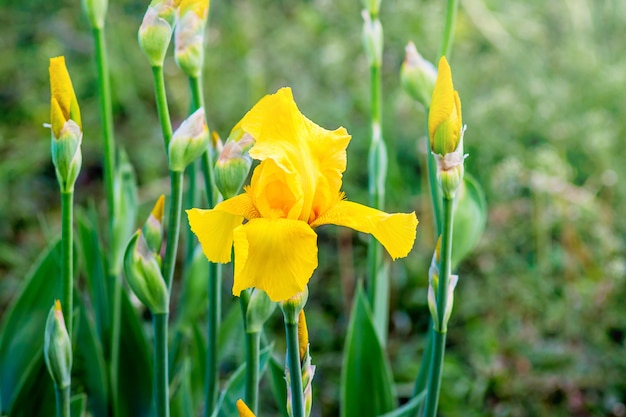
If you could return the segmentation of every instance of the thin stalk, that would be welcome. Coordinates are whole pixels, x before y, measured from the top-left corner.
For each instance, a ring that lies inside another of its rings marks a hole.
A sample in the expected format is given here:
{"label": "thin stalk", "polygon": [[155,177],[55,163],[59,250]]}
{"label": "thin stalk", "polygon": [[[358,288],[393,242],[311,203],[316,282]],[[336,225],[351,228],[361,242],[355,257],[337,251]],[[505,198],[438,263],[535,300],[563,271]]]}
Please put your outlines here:
{"label": "thin stalk", "polygon": [[112,400],[113,416],[116,417],[121,415],[119,400],[119,351],[121,327],[121,303],[122,289],[121,276],[118,274],[109,274],[109,278],[113,283],[113,311],[111,333],[111,339],[110,382],[112,394]]}
{"label": "thin stalk", "polygon": [[295,323],[290,323],[285,320],[285,325],[287,349],[287,365],[289,370],[291,383],[292,417],[305,417],[305,408],[302,381],[302,376],[299,352],[298,327],[297,319]]}
{"label": "thin stalk", "polygon": [[[221,284],[222,278],[221,267],[217,264],[209,262],[208,291],[208,342],[206,362],[205,412],[205,417],[210,416],[214,409],[217,401],[219,382],[217,340],[220,324],[221,298]],[[203,176],[208,207],[213,208],[217,201],[217,197],[214,190],[213,164],[211,158],[211,151],[206,151],[201,158],[201,169]],[[190,77],[189,82],[192,98],[192,106],[194,111],[199,108],[204,106],[204,99],[202,93],[201,77]],[[247,404],[252,407],[250,403]]]}
{"label": "thin stalk", "polygon": [[56,410],[56,417],[70,417],[70,386],[63,388],[58,388],[55,383]]}
{"label": "thin stalk", "polygon": [[[369,153],[369,174],[368,188],[370,205],[380,210],[384,210],[385,198],[385,185],[387,173],[387,151],[382,132],[382,97],[381,64],[373,62],[370,67],[371,113],[371,122],[372,138]],[[383,255],[381,245],[371,235],[368,247],[367,259],[369,283],[368,290],[368,298],[374,312],[375,325],[383,345],[386,345],[388,324],[389,290],[388,269],[383,266]]]}
{"label": "thin stalk", "polygon": [[258,412],[259,376],[259,362],[260,340],[261,332],[246,332],[246,372],[245,395],[245,402],[256,416]]}
{"label": "thin stalk", "polygon": [[167,101],[163,71],[163,66],[152,66],[157,111],[165,146],[167,153],[170,140],[172,136],[172,129]]}
{"label": "thin stalk", "polygon": [[[97,67],[100,102],[100,109],[102,124],[104,155],[104,179],[107,203],[109,225],[112,226],[112,219],[114,208],[114,181],[115,159],[115,147],[112,110],[109,73],[108,60],[104,28],[93,28],[93,36],[95,44],[96,65]],[[111,239],[111,232],[108,237]]]}
{"label": "thin stalk", "polygon": [[447,5],[445,26],[443,35],[443,39],[440,52],[440,56],[446,56],[448,60],[452,45],[453,37],[453,33],[455,26],[456,18],[458,7],[458,0],[447,0]]}
{"label": "thin stalk", "polygon": [[439,327],[434,329],[434,337],[430,372],[428,382],[428,393],[426,399],[424,417],[436,417],[438,402],[441,383],[441,377],[445,352],[445,343],[447,331],[447,323],[445,323],[445,313],[448,297],[448,284],[451,271],[451,260],[453,229],[453,220],[454,198],[449,198],[443,197],[443,230],[441,244],[440,273],[438,287],[436,296],[437,302],[437,315]]}
{"label": "thin stalk", "polygon": [[66,192],[62,191],[61,196],[62,222],[62,258],[61,269],[62,281],[61,285],[62,291],[61,303],[63,307],[63,314],[70,340],[72,340],[72,324],[73,302],[73,230],[72,226],[73,222],[73,191]]}
{"label": "thin stalk", "polygon": [[180,220],[182,209],[183,185],[183,172],[170,171],[170,182],[171,190],[167,237],[166,242],[166,250],[162,270],[164,279],[169,292],[170,291],[174,273],[180,230]]}
{"label": "thin stalk", "polygon": [[154,338],[154,350],[155,354],[154,363],[154,374],[155,392],[156,414],[157,417],[169,417],[169,395],[168,362],[168,348],[167,344],[168,324],[168,313],[164,314],[157,314],[153,315]]}
{"label": "thin stalk", "polygon": [[[197,165],[195,162],[191,162],[185,170],[185,176],[188,180],[188,186],[186,190],[184,198],[185,202],[185,209],[190,209],[196,206],[196,188],[197,186],[196,181]],[[184,233],[184,264],[185,268],[189,267],[193,258],[193,253],[195,245],[195,241],[193,233],[190,228],[185,228]]]}
{"label": "thin stalk", "polygon": [[221,289],[221,279],[218,277],[219,273],[219,265],[209,262],[208,293],[209,304],[208,309],[208,324],[207,328],[208,334],[208,342],[206,362],[205,410],[205,416],[207,417],[211,415],[216,404],[217,400],[219,382],[218,378],[219,374],[218,369],[218,353],[217,344],[219,327],[220,323],[221,299],[220,295]]}

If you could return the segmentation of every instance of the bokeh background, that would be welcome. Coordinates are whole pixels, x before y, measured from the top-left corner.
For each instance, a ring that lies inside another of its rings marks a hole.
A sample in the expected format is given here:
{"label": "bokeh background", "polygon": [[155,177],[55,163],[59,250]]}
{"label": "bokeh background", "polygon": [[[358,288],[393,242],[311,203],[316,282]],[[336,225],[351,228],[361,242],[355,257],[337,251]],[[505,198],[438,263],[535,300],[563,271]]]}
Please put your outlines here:
{"label": "bokeh background", "polygon": [[[451,416],[626,416],[626,253],[625,186],[620,184],[626,173],[626,2],[582,0],[529,1],[461,0],[451,62],[468,129],[465,138],[466,168],[484,188],[489,208],[486,231],[475,250],[457,269],[460,276],[449,333],[440,414]],[[204,90],[210,127],[223,136],[260,97],[282,86],[291,86],[302,113],[328,129],[344,125],[352,135],[344,187],[351,200],[367,203],[366,159],[369,140],[369,70],[361,45],[361,3],[357,0],[212,1],[208,35]],[[0,314],[5,311],[31,264],[50,239],[59,233],[60,205],[49,150],[49,131],[42,126],[49,118],[48,58],[65,54],[82,111],[84,127],[83,168],[77,187],[77,204],[104,206],[97,87],[91,37],[78,1],[1,0],[0,27]],[[400,396],[409,396],[418,369],[429,317],[426,302],[427,270],[435,241],[425,180],[424,111],[400,89],[399,71],[407,41],[413,40],[425,58],[436,61],[445,13],[445,1],[385,0],[380,11],[385,35],[384,72],[384,134],[389,146],[388,210],[416,211],[421,221],[416,245],[409,258],[394,264],[389,352]],[[137,44],[136,33],[147,4],[136,0],[110,0],[107,23],[117,144],[127,150],[140,184],[140,199],[148,205],[168,187],[166,163],[156,116],[150,69]],[[314,388],[316,415],[337,415],[341,356],[351,289],[364,274],[365,238],[331,227],[320,230],[320,267],[312,281],[308,315],[313,361],[318,367]],[[176,127],[187,113],[190,99],[185,79],[170,57],[165,66],[171,113]],[[351,255],[354,262],[339,262],[338,253]]]}

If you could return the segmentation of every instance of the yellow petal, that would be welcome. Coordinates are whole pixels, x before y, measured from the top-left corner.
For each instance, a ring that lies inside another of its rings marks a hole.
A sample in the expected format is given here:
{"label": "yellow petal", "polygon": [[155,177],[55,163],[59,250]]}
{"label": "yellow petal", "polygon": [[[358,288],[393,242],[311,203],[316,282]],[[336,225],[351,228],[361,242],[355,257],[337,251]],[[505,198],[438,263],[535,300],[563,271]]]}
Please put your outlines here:
{"label": "yellow petal", "polygon": [[302,191],[302,200],[296,203],[302,205],[297,217],[301,220],[308,221],[327,209],[330,203],[328,196],[336,195],[340,191],[342,174],[346,167],[346,148],[351,138],[343,127],[333,131],[329,131],[315,124],[302,115],[294,101],[291,89],[283,88],[275,94],[264,97],[250,110],[233,130],[241,129],[255,138],[255,144],[250,151],[251,157],[260,160],[270,159],[287,174],[294,175],[293,179]]}
{"label": "yellow petal", "polygon": [[179,6],[179,13],[181,17],[188,12],[193,12],[202,20],[206,21],[210,4],[210,0],[181,0]]}
{"label": "yellow petal", "polygon": [[451,69],[445,57],[442,57],[439,62],[438,69],[438,74],[433,92],[429,113],[428,126],[432,149],[434,145],[434,139],[435,133],[441,123],[448,119],[452,113],[455,105],[454,90],[452,80]]}
{"label": "yellow petal", "polygon": [[298,330],[299,352],[301,363],[304,359],[304,357],[308,348],[309,342],[308,331],[306,321],[306,317],[303,309],[299,311],[298,324]]}
{"label": "yellow petal", "polygon": [[231,260],[231,251],[233,243],[233,230],[242,223],[244,218],[249,219],[255,218],[259,216],[248,195],[243,194],[221,202],[212,210],[191,209],[187,211],[189,223],[192,231],[199,239],[203,252],[209,261],[213,262],[226,263]]}
{"label": "yellow petal", "polygon": [[371,234],[382,244],[394,260],[406,256],[413,246],[416,234],[416,229],[418,222],[414,212],[409,214],[390,214],[356,203],[344,200],[338,202],[329,210],[312,223],[311,227],[327,224],[332,224],[349,227],[358,231]]}
{"label": "yellow petal", "polygon": [[255,417],[254,413],[253,413],[243,401],[242,399],[238,399],[236,403],[236,406],[240,417]]}
{"label": "yellow petal", "polygon": [[71,118],[82,128],[79,108],[70,77],[66,67],[65,60],[63,56],[51,58],[49,69],[51,92],[51,123],[55,137],[59,137],[62,128],[66,121]]}
{"label": "yellow petal", "polygon": [[264,290],[273,302],[285,300],[303,291],[305,287],[317,266],[317,235],[307,223],[301,221],[281,218],[258,218],[234,229],[235,259],[235,273],[233,289],[233,294],[238,296],[242,290],[252,287]]}

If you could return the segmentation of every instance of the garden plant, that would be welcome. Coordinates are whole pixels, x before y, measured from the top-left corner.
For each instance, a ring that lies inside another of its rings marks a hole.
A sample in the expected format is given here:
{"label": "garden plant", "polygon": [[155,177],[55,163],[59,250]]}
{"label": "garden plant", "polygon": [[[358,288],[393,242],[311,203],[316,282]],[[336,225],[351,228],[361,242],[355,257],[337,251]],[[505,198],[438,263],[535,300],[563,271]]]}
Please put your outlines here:
{"label": "garden plant", "polygon": [[[48,205],[28,227],[40,239],[12,252],[16,238],[0,247],[2,263],[13,268],[0,288],[0,416],[237,416],[342,417],[474,415],[626,415],[626,328],[621,300],[625,289],[624,221],[611,206],[623,200],[615,165],[623,150],[611,151],[625,127],[615,119],[623,105],[612,90],[626,82],[626,72],[606,68],[594,91],[582,91],[591,110],[562,107],[570,91],[558,77],[533,79],[523,99],[501,81],[529,77],[537,60],[522,61],[512,46],[515,25],[540,33],[539,24],[509,22],[484,0],[410,1],[362,0],[295,2],[278,1],[154,0],[147,5],[132,1],[82,0],[81,4],[46,5],[32,18],[50,22],[51,33],[29,52],[12,51],[46,74],[41,83],[43,101],[29,107],[32,138],[28,145],[48,169],[34,192],[46,196]],[[567,56],[581,57],[580,42],[600,36],[600,24],[626,14],[621,2],[605,7],[583,0],[564,0],[550,12],[568,10],[579,40],[558,39]],[[25,189],[5,207],[44,204]],[[611,55],[615,46],[611,38],[593,51],[596,61]],[[557,112],[584,112],[584,121],[555,121]],[[577,131],[588,134],[584,152],[569,144]],[[579,61],[578,86],[595,68]],[[9,225],[18,224],[12,209],[3,207]],[[544,56],[561,63],[562,49]],[[532,6],[517,5],[517,12],[531,14]],[[483,50],[494,50],[504,56],[501,62]],[[0,136],[13,131],[8,117]],[[29,32],[16,26],[16,37]]]}

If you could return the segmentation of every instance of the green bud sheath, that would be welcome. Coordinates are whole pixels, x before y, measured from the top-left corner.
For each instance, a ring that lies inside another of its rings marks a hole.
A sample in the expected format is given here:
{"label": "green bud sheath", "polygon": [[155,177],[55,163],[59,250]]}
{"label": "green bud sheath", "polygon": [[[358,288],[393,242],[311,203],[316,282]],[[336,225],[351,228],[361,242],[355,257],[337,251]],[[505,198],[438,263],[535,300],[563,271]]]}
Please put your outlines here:
{"label": "green bud sheath", "polygon": [[44,340],[44,357],[47,368],[57,388],[64,389],[70,386],[71,382],[72,353],[71,342],[67,330],[63,316],[60,302],[57,300],[50,311],[47,319]]}

